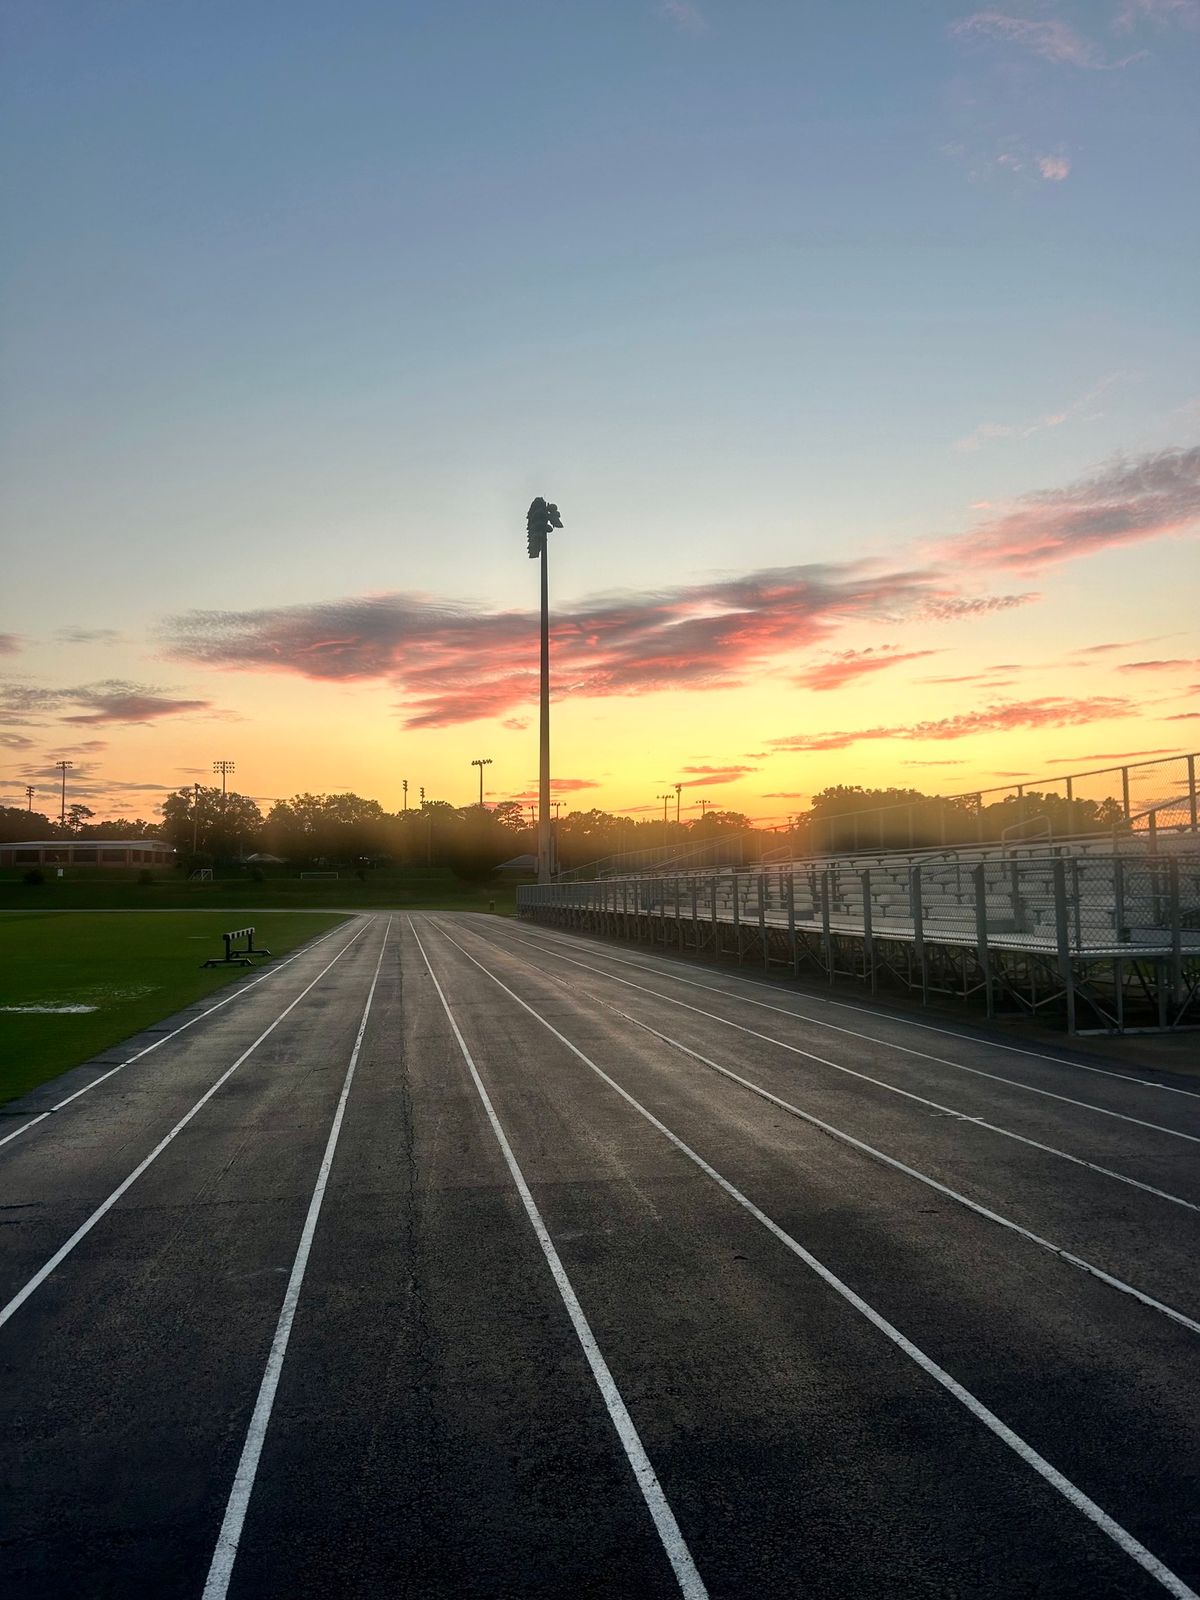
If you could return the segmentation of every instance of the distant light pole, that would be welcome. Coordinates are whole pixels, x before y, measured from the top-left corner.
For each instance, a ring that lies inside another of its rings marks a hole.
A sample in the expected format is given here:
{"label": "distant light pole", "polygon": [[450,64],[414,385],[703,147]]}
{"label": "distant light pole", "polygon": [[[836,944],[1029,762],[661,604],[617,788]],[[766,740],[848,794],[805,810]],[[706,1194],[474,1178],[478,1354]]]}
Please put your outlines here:
{"label": "distant light pole", "polygon": [[479,768],[479,805],[482,810],[484,804],[484,766],[492,764],[492,758],[476,758],[471,760],[471,765]]}
{"label": "distant light pole", "polygon": [[655,797],[663,801],[663,816],[664,830],[668,822],[668,806],[671,799],[675,797],[672,793],[668,792]]}
{"label": "distant light pole", "polygon": [[61,760],[53,764],[60,770],[62,775],[60,818],[60,826],[65,826],[66,804],[65,806],[66,779],[67,771],[73,768],[74,762],[67,760]]}
{"label": "distant light pole", "polygon": [[193,800],[192,804],[193,824],[193,840],[192,855],[196,856],[198,845],[198,819],[200,788],[199,782],[195,781],[193,785]]}
{"label": "distant light pole", "polygon": [[232,760],[213,761],[212,768],[214,774],[220,773],[222,780],[222,797],[223,805],[226,797],[227,776],[234,773],[236,765]]}
{"label": "distant light pole", "polygon": [[676,823],[679,824],[681,820],[681,791],[683,786],[681,782],[676,782],[674,786],[676,799]]}
{"label": "distant light pole", "polygon": [[25,789],[27,797],[27,811],[31,813],[32,807],[32,799],[36,791],[33,785],[27,785]]}
{"label": "distant light pole", "polygon": [[557,505],[538,497],[531,502],[527,515],[528,556],[532,559],[540,558],[540,705],[539,750],[538,883],[549,883],[552,876],[552,846],[550,820],[549,654],[548,593],[548,535],[552,528],[563,528]]}
{"label": "distant light pole", "polygon": [[408,805],[408,797],[409,782],[406,778],[402,780],[403,811],[407,813]]}
{"label": "distant light pole", "polygon": [[700,820],[703,821],[706,812],[714,803],[707,799],[699,799],[696,803],[700,810],[701,816]]}

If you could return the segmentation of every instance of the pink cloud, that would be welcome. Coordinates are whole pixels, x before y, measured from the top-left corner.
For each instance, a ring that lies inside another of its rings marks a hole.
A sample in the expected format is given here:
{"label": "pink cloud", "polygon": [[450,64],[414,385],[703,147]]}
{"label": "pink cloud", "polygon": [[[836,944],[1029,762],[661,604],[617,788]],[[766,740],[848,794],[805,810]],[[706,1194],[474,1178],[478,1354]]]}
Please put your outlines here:
{"label": "pink cloud", "polygon": [[1071,169],[1071,162],[1066,156],[1043,155],[1036,158],[1036,163],[1043,179],[1050,182],[1063,182],[1069,176]]}
{"label": "pink cloud", "polygon": [[1171,753],[1178,749],[1177,745],[1166,747],[1153,747],[1130,751],[1100,752],[1064,757],[1050,758],[1047,764],[1075,764],[1086,761],[1103,760],[1125,761],[1138,757]]}
{"label": "pink cloud", "polygon": [[22,642],[17,635],[6,633],[0,633],[0,655],[18,653],[22,647]]}
{"label": "pink cloud", "polygon": [[1117,670],[1121,672],[1156,671],[1191,670],[1200,665],[1200,660],[1188,658],[1175,658],[1173,659],[1154,659],[1124,663],[1119,665]]}
{"label": "pink cloud", "polygon": [[1010,510],[943,544],[942,556],[1002,570],[1029,570],[1112,547],[1185,532],[1200,520],[1200,447],[1168,450],[1117,464],[1065,489],[1036,492],[1016,501]]}
{"label": "pink cloud", "polygon": [[898,664],[924,658],[940,652],[932,648],[903,652],[892,646],[881,646],[858,650],[847,650],[836,654],[827,661],[815,664],[798,674],[793,681],[799,686],[819,691],[833,690],[862,676],[872,674]]}
{"label": "pink cloud", "polygon": [[[1024,603],[1028,596],[963,597],[955,581],[934,568],[888,570],[871,561],[776,568],[640,594],[615,594],[561,609],[551,622],[557,694],[598,697],[676,690],[711,690],[735,687],[793,652],[822,642],[851,621],[955,617]],[[166,649],[177,657],[219,668],[286,672],[329,681],[391,680],[403,692],[399,709],[409,727],[436,727],[505,714],[537,699],[536,614],[528,611],[495,612],[421,595],[398,593],[251,612],[192,612],[167,624]]]}
{"label": "pink cloud", "polygon": [[1087,70],[1114,70],[1139,59],[1141,52],[1110,63],[1098,46],[1083,36],[1066,21],[1055,18],[1034,18],[1016,17],[994,10],[983,10],[951,25],[950,34],[963,38],[980,37],[1018,46],[1053,64],[1068,65]]}
{"label": "pink cloud", "polygon": [[840,750],[861,742],[889,739],[908,741],[942,741],[1019,728],[1062,727],[1136,714],[1137,707],[1127,699],[1100,696],[1076,700],[1048,696],[1025,702],[996,704],[982,709],[946,718],[895,726],[879,726],[867,729],[794,735],[770,741],[775,748],[793,751],[819,751]]}

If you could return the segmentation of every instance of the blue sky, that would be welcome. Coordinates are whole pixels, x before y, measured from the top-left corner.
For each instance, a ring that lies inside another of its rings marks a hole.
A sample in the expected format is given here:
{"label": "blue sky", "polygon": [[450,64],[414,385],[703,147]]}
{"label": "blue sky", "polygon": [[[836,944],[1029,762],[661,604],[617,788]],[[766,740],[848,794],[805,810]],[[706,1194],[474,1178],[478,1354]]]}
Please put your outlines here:
{"label": "blue sky", "polygon": [[[92,3],[4,6],[2,145],[9,237],[3,259],[3,512],[17,566],[0,624],[20,645],[5,659],[17,681],[57,691],[104,681],[154,687],[181,701],[234,702],[252,740],[263,718],[308,718],[326,684],[285,661],[277,672],[178,655],[163,620],[193,610],[243,613],[400,591],[502,610],[531,602],[520,520],[532,494],[549,493],[565,510],[554,581],[565,601],[806,563],[875,558],[906,570],[1002,508],[1195,443],[1200,414],[1196,304],[1199,2],[1122,0],[1078,6],[668,4]],[[1190,467],[1182,522],[1058,559],[1038,605],[992,621],[996,648],[1038,662],[1103,638],[1189,631],[1196,592]],[[693,687],[688,738],[709,719],[839,726],[874,709],[799,697],[792,674],[835,641],[801,634],[796,662],[781,647],[742,689]],[[110,725],[95,783],[165,782],[185,741],[213,742],[191,711]],[[361,672],[349,721],[393,737],[405,670]],[[11,785],[64,742],[52,709],[4,774]],[[887,697],[935,719],[959,709],[939,691],[888,675]],[[603,763],[615,772],[663,685],[647,680]],[[322,787],[335,773],[303,774],[280,738],[275,787]],[[459,756],[423,732],[417,754],[433,774]],[[121,635],[67,650],[51,636],[62,626]],[[379,769],[342,751],[336,768],[366,787]],[[958,577],[994,588],[995,568],[968,556]],[[876,621],[837,644],[867,650],[882,638]],[[936,645],[972,652],[973,629]]]}

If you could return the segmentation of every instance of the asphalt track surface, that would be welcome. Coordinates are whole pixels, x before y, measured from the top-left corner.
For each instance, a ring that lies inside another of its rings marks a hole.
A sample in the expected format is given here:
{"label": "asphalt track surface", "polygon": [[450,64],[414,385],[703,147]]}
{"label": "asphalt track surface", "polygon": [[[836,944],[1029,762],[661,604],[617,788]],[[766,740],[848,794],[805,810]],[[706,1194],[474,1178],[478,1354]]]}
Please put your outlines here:
{"label": "asphalt track surface", "polygon": [[1194,1081],[1150,1079],[1063,1049],[1037,1052],[522,923],[463,914],[383,914],[350,921],[216,1007],[199,1007],[88,1071],[40,1091],[0,1119],[0,1358],[4,1363],[0,1589],[6,1597],[504,1597],[1191,1596],[1199,1585],[1200,1101]]}

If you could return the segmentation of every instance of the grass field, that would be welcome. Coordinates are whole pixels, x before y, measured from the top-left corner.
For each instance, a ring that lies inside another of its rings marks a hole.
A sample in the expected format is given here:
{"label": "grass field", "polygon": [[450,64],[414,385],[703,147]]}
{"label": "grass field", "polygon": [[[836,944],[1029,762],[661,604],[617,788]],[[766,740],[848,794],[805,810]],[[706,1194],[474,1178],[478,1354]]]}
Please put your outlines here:
{"label": "grass field", "polygon": [[363,881],[350,872],[333,879],[272,875],[257,883],[246,876],[217,878],[210,882],[193,882],[166,868],[149,884],[138,883],[134,874],[83,869],[58,880],[50,868],[43,884],[27,885],[18,871],[6,871],[0,879],[0,910],[141,909],[145,910],[224,908],[252,910],[318,908],[495,910],[498,914],[513,915],[516,894],[512,884],[484,885],[463,882],[448,871],[436,869],[368,873]]}
{"label": "grass field", "polygon": [[[232,920],[218,911],[138,914],[129,912],[0,916],[0,1102],[11,1099],[228,983],[233,976],[245,976],[246,968],[201,969],[202,960],[224,953],[219,934],[229,928]],[[280,956],[340,921],[335,913],[270,913],[255,916],[256,941]],[[28,1006],[79,1006],[79,1011],[20,1011],[5,1008]]]}

